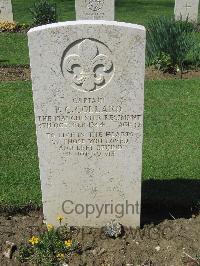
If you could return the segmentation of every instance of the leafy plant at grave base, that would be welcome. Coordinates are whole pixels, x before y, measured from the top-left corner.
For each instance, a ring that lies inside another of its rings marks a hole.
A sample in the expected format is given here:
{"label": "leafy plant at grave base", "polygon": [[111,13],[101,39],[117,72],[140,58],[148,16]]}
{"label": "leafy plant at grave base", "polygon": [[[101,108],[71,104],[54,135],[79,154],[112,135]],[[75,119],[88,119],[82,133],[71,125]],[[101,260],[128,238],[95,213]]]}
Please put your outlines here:
{"label": "leafy plant at grave base", "polygon": [[17,23],[17,29],[20,30],[26,30],[31,28],[32,27],[28,24],[24,23]]}
{"label": "leafy plant at grave base", "polygon": [[160,55],[156,56],[152,62],[152,66],[153,64],[155,68],[164,72],[169,72],[173,73],[174,71],[174,67],[172,66],[172,62],[171,57],[163,52]]}
{"label": "leafy plant at grave base", "polygon": [[195,255],[196,262],[200,263],[200,249],[198,249],[197,253],[196,257]]}
{"label": "leafy plant at grave base", "polygon": [[39,1],[34,3],[34,7],[30,9],[33,19],[33,24],[36,26],[48,24],[52,23],[57,22],[57,15],[56,8],[56,4],[52,4],[45,0],[41,0]]}
{"label": "leafy plant at grave base", "polygon": [[[188,54],[191,53],[195,46],[195,35],[197,31],[197,26],[187,21],[175,21],[174,18],[160,17],[151,20],[148,25],[147,38],[147,63],[151,65],[161,59],[161,65],[164,65],[164,71],[175,72],[175,73],[180,69],[181,77],[185,67],[187,66],[186,61]],[[171,61],[171,64],[168,62]]]}
{"label": "leafy plant at grave base", "polygon": [[71,254],[80,252],[80,246],[78,242],[70,239],[69,234],[70,233],[69,229],[66,224],[63,226],[61,225],[62,217],[57,217],[60,222],[60,226],[58,228],[54,228],[51,224],[47,225],[48,230],[43,233],[39,236],[32,236],[28,243],[20,245],[18,258],[21,263],[29,262],[35,265],[60,265],[67,262],[70,255]]}
{"label": "leafy plant at grave base", "polygon": [[191,50],[189,56],[190,60],[189,58],[189,63],[193,65],[195,70],[198,70],[200,67],[200,42],[199,38],[196,38],[196,41],[194,46]]}

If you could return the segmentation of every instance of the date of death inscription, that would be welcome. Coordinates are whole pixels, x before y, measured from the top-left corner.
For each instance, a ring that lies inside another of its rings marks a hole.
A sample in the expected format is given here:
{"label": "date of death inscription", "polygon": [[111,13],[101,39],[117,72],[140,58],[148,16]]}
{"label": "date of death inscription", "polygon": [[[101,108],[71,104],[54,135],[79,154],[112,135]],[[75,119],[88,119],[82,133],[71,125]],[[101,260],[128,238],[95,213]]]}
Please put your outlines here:
{"label": "date of death inscription", "polygon": [[141,114],[132,113],[130,114],[125,111],[121,105],[108,105],[104,104],[105,98],[74,98],[69,106],[55,106],[51,115],[41,115],[37,116],[36,121],[38,130],[44,132],[46,138],[50,144],[55,145],[66,156],[75,156],[98,157],[107,156],[112,157],[121,151],[125,150],[131,145],[138,142],[142,133],[142,122],[143,118]]}

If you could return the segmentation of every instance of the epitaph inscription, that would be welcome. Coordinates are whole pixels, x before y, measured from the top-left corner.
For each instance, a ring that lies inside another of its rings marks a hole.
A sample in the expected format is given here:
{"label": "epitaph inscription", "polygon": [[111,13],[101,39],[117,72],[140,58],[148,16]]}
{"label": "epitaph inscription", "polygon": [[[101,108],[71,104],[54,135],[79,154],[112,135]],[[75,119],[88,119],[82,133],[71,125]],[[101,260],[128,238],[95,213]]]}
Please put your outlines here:
{"label": "epitaph inscription", "polygon": [[[145,29],[141,26],[115,22],[81,21],[77,22],[60,23],[36,28],[29,32],[29,42],[32,76],[35,117],[42,189],[44,217],[46,222],[56,225],[56,216],[62,214],[69,225],[90,226],[102,226],[111,220],[116,219],[123,224],[129,226],[138,226],[140,222],[140,215],[129,208],[129,212],[119,217],[115,212],[103,212],[99,214],[97,210],[112,203],[115,207],[119,204],[140,204],[141,198],[142,145],[143,135],[143,121],[145,46]],[[85,212],[70,211],[66,202],[71,202],[74,207],[81,204],[85,206],[94,205],[94,212],[88,216]]]}
{"label": "epitaph inscription", "polygon": [[[122,151],[127,149],[127,146],[133,142],[136,142],[140,135],[140,130],[142,127],[142,114],[124,114],[122,106],[105,106],[106,99],[102,98],[73,98],[71,102],[74,103],[70,106],[62,107],[56,105],[54,115],[40,116],[37,117],[37,126],[41,129],[46,129],[46,137],[50,145],[55,145],[57,149],[63,151],[63,155],[67,157],[70,156],[84,156],[88,158],[95,157],[110,156],[114,156]],[[107,130],[113,123],[119,130],[111,131]],[[78,132],[81,128],[83,132]],[[69,132],[67,131],[73,129]]]}
{"label": "epitaph inscription", "polygon": [[75,1],[76,9],[76,19],[79,20],[87,20],[91,19],[98,20],[114,20],[114,8],[115,0],[77,0]]}

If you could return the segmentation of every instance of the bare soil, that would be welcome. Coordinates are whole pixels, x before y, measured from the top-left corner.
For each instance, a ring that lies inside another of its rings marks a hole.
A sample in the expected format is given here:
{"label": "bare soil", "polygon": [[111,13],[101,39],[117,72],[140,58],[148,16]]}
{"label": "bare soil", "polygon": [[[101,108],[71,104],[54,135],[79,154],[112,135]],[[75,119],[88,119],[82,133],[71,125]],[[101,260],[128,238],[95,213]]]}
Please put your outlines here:
{"label": "bare soil", "polygon": [[30,72],[30,68],[28,67],[19,66],[11,67],[1,67],[0,65],[0,81],[23,81],[30,80],[31,78]]}
{"label": "bare soil", "polygon": [[[31,78],[30,69],[27,65],[27,67],[19,66],[15,66],[1,67],[0,65],[0,81],[9,81],[30,80]],[[146,69],[146,73],[145,78],[148,80],[160,80],[175,79],[179,79],[181,78],[180,73],[176,74],[177,75],[166,73],[164,73],[151,67]],[[200,71],[195,71],[191,70],[186,72],[183,75],[183,79],[200,78]]]}
{"label": "bare soil", "polygon": [[[141,229],[124,228],[124,233],[120,238],[114,239],[109,238],[104,235],[101,229],[87,228],[71,228],[72,239],[78,240],[82,247],[82,254],[75,254],[70,257],[69,262],[69,266],[87,265],[114,266],[136,265],[153,266],[196,266],[200,265],[200,261],[196,258],[200,255],[200,215],[193,215],[188,219],[183,218],[175,220],[165,220],[158,225],[150,224],[146,225]],[[11,216],[8,214],[0,214],[0,265],[7,265],[11,266],[24,265],[32,265],[30,264],[20,264],[17,259],[17,249],[11,260],[2,256],[6,241],[14,242],[18,247],[20,243],[25,242],[33,235],[38,235],[43,229],[42,220],[43,220],[41,211],[33,211],[23,214],[16,214]]]}
{"label": "bare soil", "polygon": [[[164,73],[163,72],[156,69],[152,67],[148,68],[146,68],[146,72],[145,77],[147,80],[159,80],[176,79],[181,79],[181,74],[179,73],[176,74]],[[183,73],[183,79],[200,78],[200,71],[199,71],[190,70]]]}

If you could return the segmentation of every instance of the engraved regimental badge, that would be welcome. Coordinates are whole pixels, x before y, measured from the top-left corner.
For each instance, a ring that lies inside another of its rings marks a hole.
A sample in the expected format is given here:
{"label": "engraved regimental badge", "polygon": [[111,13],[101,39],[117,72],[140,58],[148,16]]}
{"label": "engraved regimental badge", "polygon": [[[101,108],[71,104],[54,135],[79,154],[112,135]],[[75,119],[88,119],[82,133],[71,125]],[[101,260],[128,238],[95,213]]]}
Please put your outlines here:
{"label": "engraved regimental badge", "polygon": [[85,0],[86,2],[86,4],[87,8],[93,11],[96,11],[101,10],[104,4],[104,0]]}
{"label": "engraved regimental badge", "polygon": [[80,40],[74,43],[67,48],[63,56],[62,67],[62,71],[63,75],[67,81],[70,81],[72,87],[85,92],[89,92],[97,90],[102,88],[106,86],[111,80],[113,76],[114,72],[113,65],[112,56],[111,52],[107,46],[99,41],[94,39],[83,39],[85,40]]}

